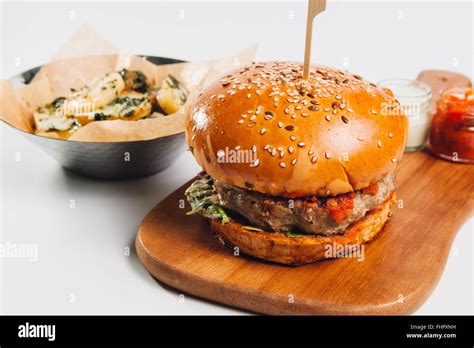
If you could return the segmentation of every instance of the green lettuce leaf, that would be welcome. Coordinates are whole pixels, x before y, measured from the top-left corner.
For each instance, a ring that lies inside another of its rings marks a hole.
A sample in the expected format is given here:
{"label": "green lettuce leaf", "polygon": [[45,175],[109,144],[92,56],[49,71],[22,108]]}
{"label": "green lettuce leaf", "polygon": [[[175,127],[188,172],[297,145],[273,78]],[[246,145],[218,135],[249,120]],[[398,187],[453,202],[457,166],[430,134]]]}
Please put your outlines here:
{"label": "green lettuce leaf", "polygon": [[220,203],[217,193],[214,188],[212,179],[210,176],[206,175],[192,183],[190,187],[184,192],[191,206],[191,211],[187,212],[186,215],[200,214],[211,219],[219,219],[224,224],[230,222],[231,220]]}

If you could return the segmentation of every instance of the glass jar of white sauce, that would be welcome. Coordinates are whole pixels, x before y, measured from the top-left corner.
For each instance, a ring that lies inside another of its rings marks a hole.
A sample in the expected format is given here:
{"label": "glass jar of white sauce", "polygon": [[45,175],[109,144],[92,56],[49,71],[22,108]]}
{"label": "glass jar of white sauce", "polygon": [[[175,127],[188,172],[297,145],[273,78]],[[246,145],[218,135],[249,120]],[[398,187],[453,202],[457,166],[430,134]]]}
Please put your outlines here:
{"label": "glass jar of white sauce", "polygon": [[391,79],[382,81],[379,84],[380,87],[390,89],[400,104],[404,113],[408,118],[409,122],[408,137],[405,152],[421,151],[425,147],[427,142],[433,113],[432,106],[432,92],[429,86],[419,81],[406,79]]}

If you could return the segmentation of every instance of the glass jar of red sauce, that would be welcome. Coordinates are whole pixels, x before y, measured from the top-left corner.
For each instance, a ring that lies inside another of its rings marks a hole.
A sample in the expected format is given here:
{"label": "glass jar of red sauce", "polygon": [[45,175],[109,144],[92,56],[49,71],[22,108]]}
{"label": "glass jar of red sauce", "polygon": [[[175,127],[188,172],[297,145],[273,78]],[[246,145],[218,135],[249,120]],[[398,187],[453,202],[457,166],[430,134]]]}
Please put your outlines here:
{"label": "glass jar of red sauce", "polygon": [[437,102],[437,110],[432,122],[432,126],[429,141],[429,149],[434,155],[453,162],[470,163],[474,163],[474,89],[470,88],[451,88],[443,92]]}

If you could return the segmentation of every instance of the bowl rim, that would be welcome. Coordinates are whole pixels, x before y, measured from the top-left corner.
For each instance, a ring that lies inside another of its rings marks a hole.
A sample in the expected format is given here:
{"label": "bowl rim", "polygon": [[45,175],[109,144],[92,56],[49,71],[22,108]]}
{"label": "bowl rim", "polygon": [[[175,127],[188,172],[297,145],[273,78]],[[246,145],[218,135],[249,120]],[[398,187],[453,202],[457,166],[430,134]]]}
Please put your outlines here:
{"label": "bowl rim", "polygon": [[[19,131],[30,136],[47,139],[51,141],[55,141],[73,143],[79,143],[102,144],[122,144],[139,143],[151,141],[159,139],[164,139],[174,137],[185,133],[184,131],[176,133],[149,139],[136,140],[122,141],[102,142],[94,141],[83,141],[63,139],[53,138],[48,137],[25,131],[14,126],[5,120],[0,118],[0,121],[17,131]],[[175,58],[142,54],[138,54],[137,56],[147,59],[150,58],[165,59],[175,61],[171,63],[161,64],[159,65],[167,65],[183,63],[188,62],[188,61]],[[23,78],[21,76],[31,71],[37,69],[38,71],[47,64],[43,64],[31,68],[16,74],[11,77],[10,76],[10,80]],[[31,81],[24,85],[28,85]],[[36,73],[32,78],[36,75],[37,71]]]}

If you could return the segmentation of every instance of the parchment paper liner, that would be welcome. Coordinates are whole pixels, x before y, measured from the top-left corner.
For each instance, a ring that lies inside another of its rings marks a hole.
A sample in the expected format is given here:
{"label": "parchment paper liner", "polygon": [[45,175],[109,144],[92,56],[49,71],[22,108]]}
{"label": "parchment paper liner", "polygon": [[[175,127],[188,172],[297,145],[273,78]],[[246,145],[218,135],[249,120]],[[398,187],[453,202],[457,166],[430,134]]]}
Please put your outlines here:
{"label": "parchment paper liner", "polygon": [[[79,88],[95,78],[123,68],[143,71],[151,84],[159,86],[168,73],[177,78],[190,91],[190,95],[184,107],[174,114],[159,118],[134,121],[113,120],[92,122],[81,128],[68,139],[70,140],[88,142],[108,142],[146,140],[179,133],[184,131],[184,117],[186,108],[201,89],[230,70],[251,63],[255,55],[256,46],[251,46],[230,57],[201,62],[183,63],[164,65],[156,65],[140,57],[122,52],[103,39],[88,26],[83,26],[59,51],[49,64],[43,66],[36,76],[27,86],[15,87],[10,80],[0,80],[0,118],[17,128],[29,132],[34,132],[33,113],[38,107],[49,103],[59,96],[67,96],[72,88]],[[55,138],[54,131],[47,135]]]}

